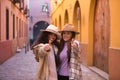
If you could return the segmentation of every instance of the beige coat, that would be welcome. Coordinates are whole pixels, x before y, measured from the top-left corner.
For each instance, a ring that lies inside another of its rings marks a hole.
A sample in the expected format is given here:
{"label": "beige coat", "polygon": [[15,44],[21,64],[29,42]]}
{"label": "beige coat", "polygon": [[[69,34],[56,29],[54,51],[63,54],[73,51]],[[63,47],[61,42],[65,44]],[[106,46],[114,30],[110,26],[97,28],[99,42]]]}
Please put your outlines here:
{"label": "beige coat", "polygon": [[[44,49],[46,45],[47,44],[39,44],[33,48],[33,52],[34,52],[36,56],[39,56],[39,64],[37,73],[37,77],[36,80],[57,80],[57,73],[56,68],[54,55],[52,47],[49,47],[52,49],[48,52],[44,50],[46,49]],[[54,47],[56,54],[57,52],[56,51],[58,50],[56,49],[58,48]]]}

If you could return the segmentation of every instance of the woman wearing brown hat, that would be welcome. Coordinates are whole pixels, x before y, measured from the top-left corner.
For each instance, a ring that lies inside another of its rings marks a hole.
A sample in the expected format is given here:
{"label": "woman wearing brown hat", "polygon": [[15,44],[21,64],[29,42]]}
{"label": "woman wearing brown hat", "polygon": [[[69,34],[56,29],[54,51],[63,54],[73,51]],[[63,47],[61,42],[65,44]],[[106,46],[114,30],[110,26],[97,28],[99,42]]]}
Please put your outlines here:
{"label": "woman wearing brown hat", "polygon": [[82,80],[82,73],[80,65],[79,49],[79,43],[76,39],[75,41],[75,35],[80,33],[78,32],[76,32],[73,25],[71,24],[66,24],[62,30],[60,31],[61,35],[60,45],[60,49],[58,50],[57,59],[58,76],[58,80]]}
{"label": "woman wearing brown hat", "polygon": [[38,37],[35,43],[32,47],[32,49],[36,57],[38,57],[39,61],[38,59],[39,64],[38,67],[37,76],[36,80],[58,80],[57,76],[56,65],[55,60],[55,56],[58,50],[59,46],[59,44],[57,40],[58,38],[59,40],[60,36],[58,32],[58,28],[57,27],[53,25],[49,25],[46,30],[41,30],[40,36],[39,34]]}

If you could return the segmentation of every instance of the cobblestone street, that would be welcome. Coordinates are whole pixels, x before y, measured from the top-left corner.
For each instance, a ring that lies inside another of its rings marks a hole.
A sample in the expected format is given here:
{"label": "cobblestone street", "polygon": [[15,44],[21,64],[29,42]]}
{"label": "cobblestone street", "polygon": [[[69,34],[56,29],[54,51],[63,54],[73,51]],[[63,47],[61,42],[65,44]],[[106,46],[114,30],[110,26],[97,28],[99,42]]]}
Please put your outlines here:
{"label": "cobblestone street", "polygon": [[[35,60],[31,50],[28,52],[26,54],[24,49],[21,49],[23,50],[19,53],[17,53],[12,57],[2,64],[0,66],[0,80],[35,80],[36,72],[38,64]],[[81,68],[82,66],[83,76],[83,80],[106,80],[104,79],[95,73],[93,72],[89,69],[82,65]]]}

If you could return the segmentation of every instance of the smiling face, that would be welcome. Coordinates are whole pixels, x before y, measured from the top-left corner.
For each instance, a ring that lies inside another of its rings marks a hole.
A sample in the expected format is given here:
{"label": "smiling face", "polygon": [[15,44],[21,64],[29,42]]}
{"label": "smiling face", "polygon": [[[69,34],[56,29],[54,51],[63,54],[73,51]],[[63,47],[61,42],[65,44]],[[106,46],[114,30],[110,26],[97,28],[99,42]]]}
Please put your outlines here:
{"label": "smiling face", "polygon": [[68,31],[64,31],[62,36],[64,41],[69,41],[70,40],[72,36],[72,32]]}
{"label": "smiling face", "polygon": [[50,33],[48,37],[49,37],[49,43],[51,43],[57,38],[56,34],[52,33]]}

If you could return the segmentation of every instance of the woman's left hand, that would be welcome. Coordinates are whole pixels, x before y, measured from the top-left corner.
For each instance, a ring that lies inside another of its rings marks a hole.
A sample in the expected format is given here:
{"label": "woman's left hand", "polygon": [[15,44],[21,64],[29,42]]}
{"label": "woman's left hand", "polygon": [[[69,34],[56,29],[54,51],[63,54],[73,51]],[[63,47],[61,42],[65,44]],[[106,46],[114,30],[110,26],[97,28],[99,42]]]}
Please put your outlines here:
{"label": "woman's left hand", "polygon": [[76,44],[74,40],[75,39],[72,39],[71,44],[72,47],[77,48],[78,48],[77,42]]}

